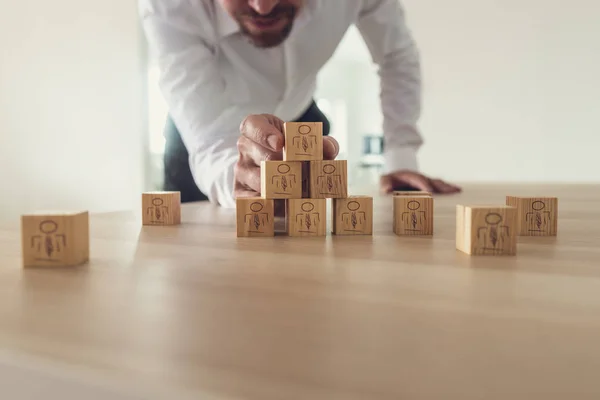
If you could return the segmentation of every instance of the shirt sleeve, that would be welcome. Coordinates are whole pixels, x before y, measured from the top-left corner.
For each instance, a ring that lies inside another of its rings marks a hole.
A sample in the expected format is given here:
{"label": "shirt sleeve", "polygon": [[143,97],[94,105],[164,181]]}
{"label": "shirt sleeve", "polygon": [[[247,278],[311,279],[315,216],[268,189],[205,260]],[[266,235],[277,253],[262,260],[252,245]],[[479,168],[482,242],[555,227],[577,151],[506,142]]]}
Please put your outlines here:
{"label": "shirt sleeve", "polygon": [[373,60],[378,65],[381,87],[380,96],[383,116],[384,152],[385,165],[384,174],[405,169],[418,171],[417,152],[424,142],[417,125],[421,110],[421,76],[419,54],[413,38],[406,24],[404,11],[399,0],[364,0],[362,9],[358,17],[357,26],[369,50]]}
{"label": "shirt sleeve", "polygon": [[141,0],[139,9],[142,24],[150,49],[151,55],[159,67],[160,75],[159,86],[168,106],[171,117],[179,131],[190,156],[189,160],[191,172],[198,187],[212,202],[225,207],[235,207],[233,195],[234,178],[233,174],[234,166],[238,159],[237,143],[241,111],[235,104],[227,101],[227,87],[219,72],[211,31],[208,27],[212,26],[205,13],[193,12],[187,2],[169,2],[149,0]]}

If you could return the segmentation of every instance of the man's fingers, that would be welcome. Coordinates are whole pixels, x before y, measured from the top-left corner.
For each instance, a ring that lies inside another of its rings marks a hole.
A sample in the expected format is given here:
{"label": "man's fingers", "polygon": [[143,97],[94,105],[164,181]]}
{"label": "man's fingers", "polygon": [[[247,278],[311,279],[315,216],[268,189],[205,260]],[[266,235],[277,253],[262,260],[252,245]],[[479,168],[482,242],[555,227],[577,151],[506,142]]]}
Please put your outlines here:
{"label": "man's fingers", "polygon": [[409,174],[401,174],[397,181],[402,184],[402,183],[407,184],[416,189],[423,191],[433,192],[434,190],[433,186],[428,178],[420,174],[411,173]]}
{"label": "man's fingers", "polygon": [[241,182],[245,183],[248,188],[256,192],[260,193],[261,189],[261,178],[260,167],[248,167],[246,170],[246,174],[245,179]]}
{"label": "man's fingers", "polygon": [[380,179],[380,188],[383,193],[390,193],[395,190],[400,190],[400,188],[405,188],[401,190],[408,190],[412,189],[424,191],[433,191],[433,188],[428,178],[420,174],[411,172],[403,171],[382,176]]}
{"label": "man's fingers", "polygon": [[380,188],[383,193],[388,193],[400,187],[406,187],[402,190],[408,190],[412,189],[430,192],[433,193],[448,194],[457,193],[463,190],[459,187],[448,183],[440,179],[431,179],[419,173],[408,171],[401,171],[391,174],[382,176],[380,180]]}
{"label": "man's fingers", "polygon": [[448,183],[447,183],[452,189],[453,187],[454,192],[462,192],[462,188],[460,186]]}
{"label": "man's fingers", "polygon": [[452,187],[441,180],[439,179],[432,179],[431,182],[434,187],[435,192],[440,193],[449,193],[452,189]]}
{"label": "man's fingers", "polygon": [[260,197],[260,193],[256,191],[250,189],[243,183],[237,178],[240,173],[245,168],[240,167],[238,163],[235,168],[235,175],[236,177],[234,187],[234,198]]}
{"label": "man's fingers", "polygon": [[241,136],[238,140],[238,149],[244,163],[260,167],[261,161],[271,161],[282,160],[283,155],[283,151],[274,152],[252,141],[245,136]]}
{"label": "man's fingers", "polygon": [[454,185],[449,184],[439,179],[434,179],[430,181],[434,187],[436,192],[445,194],[454,193],[461,191],[462,190],[458,187]]}
{"label": "man's fingers", "polygon": [[276,127],[279,131],[283,133],[284,131],[284,121],[277,117],[271,114],[260,114],[263,116],[267,119],[269,123]]}
{"label": "man's fingers", "polygon": [[250,115],[244,119],[240,126],[240,131],[243,136],[265,148],[275,152],[281,151],[283,147],[284,138],[283,134],[279,128],[280,124],[278,123],[274,125],[269,119],[269,118],[263,115]]}
{"label": "man's fingers", "polygon": [[254,191],[260,193],[261,189],[260,172],[260,168],[255,166],[242,166],[238,165],[235,170],[236,182],[236,191],[239,187],[241,189]]}
{"label": "man's fingers", "polygon": [[339,152],[339,143],[333,137],[325,136],[323,139],[323,156],[325,160],[334,160],[338,156]]}
{"label": "man's fingers", "polygon": [[237,189],[237,187],[234,191],[234,194],[235,198],[241,198],[256,197],[260,197],[260,193],[250,190],[242,188]]}

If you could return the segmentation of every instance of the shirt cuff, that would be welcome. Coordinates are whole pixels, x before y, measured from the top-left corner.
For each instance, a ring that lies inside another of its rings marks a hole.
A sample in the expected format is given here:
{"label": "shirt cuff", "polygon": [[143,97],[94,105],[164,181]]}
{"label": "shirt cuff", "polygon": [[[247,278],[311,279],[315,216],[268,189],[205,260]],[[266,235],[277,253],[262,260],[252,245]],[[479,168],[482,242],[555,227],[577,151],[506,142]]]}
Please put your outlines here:
{"label": "shirt cuff", "polygon": [[383,174],[387,174],[403,170],[418,171],[419,167],[417,159],[417,148],[413,147],[394,147],[385,149],[384,156],[384,163]]}

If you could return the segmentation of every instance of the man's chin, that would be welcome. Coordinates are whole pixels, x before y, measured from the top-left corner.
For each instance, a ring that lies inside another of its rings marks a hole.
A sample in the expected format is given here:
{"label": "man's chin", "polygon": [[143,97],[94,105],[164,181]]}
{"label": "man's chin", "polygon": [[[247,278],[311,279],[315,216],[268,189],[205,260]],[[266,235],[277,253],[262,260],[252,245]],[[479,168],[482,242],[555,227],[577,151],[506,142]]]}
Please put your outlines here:
{"label": "man's chin", "polygon": [[287,38],[279,35],[273,36],[275,35],[261,35],[259,36],[248,36],[249,40],[253,43],[253,45],[259,48],[269,48],[276,47],[283,43]]}
{"label": "man's chin", "polygon": [[278,46],[284,42],[289,36],[291,32],[292,28],[292,23],[290,23],[281,30],[276,32],[272,32],[252,33],[247,30],[244,31],[245,36],[252,42],[254,46],[261,48],[269,48]]}

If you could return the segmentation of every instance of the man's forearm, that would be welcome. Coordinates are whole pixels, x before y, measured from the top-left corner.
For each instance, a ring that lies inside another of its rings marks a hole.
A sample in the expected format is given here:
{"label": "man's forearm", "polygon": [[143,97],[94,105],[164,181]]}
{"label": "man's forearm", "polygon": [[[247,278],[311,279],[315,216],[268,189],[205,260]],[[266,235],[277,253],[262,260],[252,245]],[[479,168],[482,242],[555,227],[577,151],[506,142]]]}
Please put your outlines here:
{"label": "man's forearm", "polygon": [[227,208],[235,207],[235,201],[233,193],[234,187],[234,167],[238,159],[238,149],[227,140],[217,140],[209,146],[193,152],[190,158],[190,167],[196,183],[199,188],[209,199],[212,202]]}
{"label": "man's forearm", "polygon": [[246,113],[240,106],[231,102],[226,92],[226,85],[221,75],[217,58],[211,44],[212,34],[208,17],[202,2],[181,2],[154,0],[140,0],[140,12],[144,29],[160,70],[160,88],[169,107],[169,113],[177,126],[190,157],[189,161],[191,171],[197,186],[212,202],[227,207],[234,206],[233,191],[233,170],[238,157],[236,142],[239,135],[239,124]]}
{"label": "man's forearm", "polygon": [[385,152],[385,169],[389,172],[405,169],[417,170],[416,152],[424,142],[417,127],[421,109],[421,75],[419,55],[413,38],[406,24],[404,12],[399,0],[364,0],[365,8],[359,17],[358,26],[375,62],[379,65],[381,107],[383,115],[383,128]]}
{"label": "man's forearm", "polygon": [[405,39],[404,46],[386,55],[379,71],[381,86],[381,102],[384,121],[383,126],[386,154],[386,169],[390,172],[405,169],[418,170],[416,154],[423,142],[422,137],[417,126],[421,111],[421,75],[419,57],[416,47],[410,37]]}

